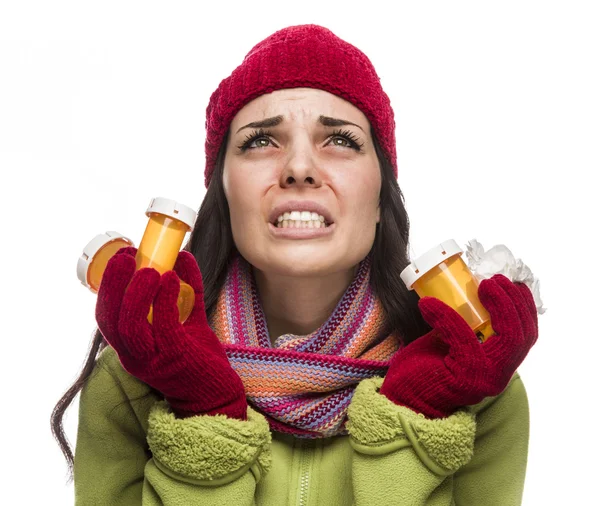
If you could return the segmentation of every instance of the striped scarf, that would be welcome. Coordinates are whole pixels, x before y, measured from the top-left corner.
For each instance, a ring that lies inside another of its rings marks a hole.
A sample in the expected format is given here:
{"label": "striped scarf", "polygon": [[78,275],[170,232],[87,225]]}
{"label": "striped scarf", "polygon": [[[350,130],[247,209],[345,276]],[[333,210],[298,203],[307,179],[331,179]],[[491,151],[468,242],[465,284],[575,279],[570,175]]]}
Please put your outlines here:
{"label": "striped scarf", "polygon": [[302,438],[320,438],[347,434],[345,427],[347,410],[357,384],[363,379],[386,374],[391,356],[400,347],[400,339],[395,333],[383,335],[384,314],[381,303],[370,287],[370,258],[366,258],[360,263],[357,274],[327,321],[310,335],[285,334],[279,337],[272,346],[251,265],[238,254],[231,263],[215,309],[208,322],[224,346],[231,365],[241,378],[244,385],[248,402],[266,417],[272,430],[290,433]]}

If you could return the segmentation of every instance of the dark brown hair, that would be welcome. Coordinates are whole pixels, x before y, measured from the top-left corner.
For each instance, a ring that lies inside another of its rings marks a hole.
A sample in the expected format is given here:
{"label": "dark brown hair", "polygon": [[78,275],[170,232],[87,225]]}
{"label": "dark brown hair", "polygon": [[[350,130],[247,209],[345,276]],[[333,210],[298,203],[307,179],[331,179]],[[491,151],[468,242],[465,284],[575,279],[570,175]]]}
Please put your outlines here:
{"label": "dark brown hair", "polygon": [[[381,300],[386,319],[386,332],[397,330],[406,345],[431,330],[418,309],[418,297],[414,291],[408,291],[399,274],[409,263],[408,251],[409,243],[409,221],[404,202],[404,198],[389,162],[381,149],[372,128],[371,133],[379,163],[382,183],[380,198],[380,221],[377,227],[374,243],[368,255],[371,257],[371,282],[374,292]],[[236,250],[232,236],[229,212],[222,180],[228,133],[219,151],[215,170],[197,216],[194,228],[184,249],[191,252],[197,260],[203,278],[206,313],[210,315],[217,303],[218,295],[226,277],[228,264]],[[67,461],[71,480],[73,467],[73,453],[63,430],[63,414],[85,384],[94,368],[98,354],[107,344],[99,330],[96,330],[85,364],[78,378],[57,403],[51,415],[51,429]]]}

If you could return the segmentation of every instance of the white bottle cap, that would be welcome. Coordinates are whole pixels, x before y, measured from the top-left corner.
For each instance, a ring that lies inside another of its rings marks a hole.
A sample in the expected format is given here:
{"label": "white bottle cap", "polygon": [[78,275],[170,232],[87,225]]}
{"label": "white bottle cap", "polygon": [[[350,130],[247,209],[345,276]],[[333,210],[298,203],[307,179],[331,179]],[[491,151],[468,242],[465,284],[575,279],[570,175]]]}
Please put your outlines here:
{"label": "white bottle cap", "polygon": [[158,213],[178,220],[186,224],[191,229],[193,228],[196,218],[196,211],[189,207],[172,200],[159,197],[157,197],[152,199],[146,211],[146,215],[150,217],[150,213]]}
{"label": "white bottle cap", "polygon": [[413,290],[412,286],[416,281],[430,270],[448,258],[458,253],[462,255],[463,251],[456,242],[455,240],[450,239],[439,244],[432,248],[428,251],[411,262],[401,273],[401,278],[404,282],[408,290]]}
{"label": "white bottle cap", "polygon": [[131,240],[119,233],[114,231],[107,231],[106,233],[96,235],[84,248],[82,254],[78,260],[77,267],[77,276],[81,283],[88,288],[91,288],[88,283],[87,278],[88,269],[97,252],[106,245],[111,242],[118,240],[122,242],[127,243],[133,246],[134,243]]}

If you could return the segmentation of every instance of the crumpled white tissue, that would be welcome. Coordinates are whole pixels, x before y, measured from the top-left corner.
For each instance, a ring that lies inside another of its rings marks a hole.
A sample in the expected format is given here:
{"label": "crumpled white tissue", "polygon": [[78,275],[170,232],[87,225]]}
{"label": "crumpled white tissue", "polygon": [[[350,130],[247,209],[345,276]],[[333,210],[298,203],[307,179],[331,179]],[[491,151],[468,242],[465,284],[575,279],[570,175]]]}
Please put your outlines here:
{"label": "crumpled white tissue", "polygon": [[475,239],[468,241],[466,254],[468,261],[468,267],[479,281],[490,278],[495,274],[502,274],[512,281],[526,284],[532,292],[536,305],[538,314],[542,314],[547,310],[543,306],[540,294],[540,286],[539,279],[535,278],[530,268],[520,259],[516,259],[510,250],[504,244],[496,245],[487,251],[485,251],[482,245]]}

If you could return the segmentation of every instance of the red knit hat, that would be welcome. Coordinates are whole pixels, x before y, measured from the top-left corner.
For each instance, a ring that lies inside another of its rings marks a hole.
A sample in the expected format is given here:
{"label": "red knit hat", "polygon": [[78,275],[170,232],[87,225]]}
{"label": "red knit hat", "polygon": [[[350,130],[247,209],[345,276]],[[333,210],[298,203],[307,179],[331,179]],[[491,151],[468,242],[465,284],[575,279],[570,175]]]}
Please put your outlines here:
{"label": "red knit hat", "polygon": [[218,152],[233,118],[246,104],[259,96],[281,89],[304,87],[317,88],[334,94],[350,102],[362,111],[370,122],[382,148],[397,177],[394,115],[388,95],[382,89],[378,75],[368,57],[356,47],[341,39],[326,28],[312,24],[287,27],[276,32],[254,46],[230,76],[221,81],[216,91],[212,94],[207,108],[205,149],[206,155],[205,184],[207,189],[214,169]]}

